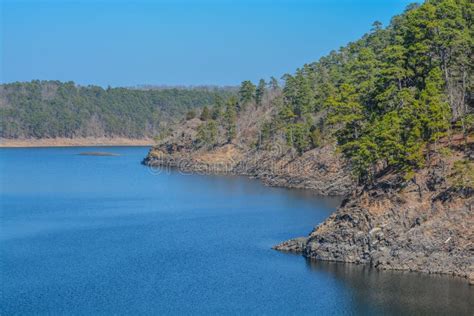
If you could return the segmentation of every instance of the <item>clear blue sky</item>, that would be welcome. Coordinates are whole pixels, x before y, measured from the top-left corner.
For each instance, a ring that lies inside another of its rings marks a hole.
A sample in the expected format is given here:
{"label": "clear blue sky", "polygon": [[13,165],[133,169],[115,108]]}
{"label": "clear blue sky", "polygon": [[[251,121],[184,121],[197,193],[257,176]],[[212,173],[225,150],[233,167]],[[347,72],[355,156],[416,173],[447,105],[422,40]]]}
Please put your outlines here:
{"label": "clear blue sky", "polygon": [[81,84],[96,84],[104,86],[127,86],[139,84],[190,85],[206,84],[235,85],[246,79],[256,80],[274,75],[278,77],[320,57],[359,37],[369,30],[373,21],[380,20],[385,26],[393,15],[401,13],[412,0],[233,0],[157,0],[119,1],[67,0],[1,0],[1,61],[0,78],[1,82],[24,81],[39,79],[72,80]]}

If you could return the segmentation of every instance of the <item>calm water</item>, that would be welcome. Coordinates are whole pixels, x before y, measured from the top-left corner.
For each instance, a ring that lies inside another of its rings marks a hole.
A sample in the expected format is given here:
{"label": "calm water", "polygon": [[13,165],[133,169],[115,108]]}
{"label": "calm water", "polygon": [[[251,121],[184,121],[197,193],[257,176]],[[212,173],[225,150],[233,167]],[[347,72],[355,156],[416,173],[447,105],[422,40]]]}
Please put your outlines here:
{"label": "calm water", "polygon": [[[178,314],[187,313],[322,314],[471,314],[474,310],[474,289],[457,279],[408,273],[378,272],[362,266],[306,261],[303,257],[279,253],[270,249],[272,245],[289,238],[306,234],[333,211],[338,203],[337,199],[312,197],[308,192],[265,187],[257,181],[239,177],[184,175],[177,172],[154,173],[139,163],[147,152],[146,148],[53,148],[47,149],[0,149],[0,191],[1,223],[0,237],[1,285],[0,314],[61,313],[90,314],[150,314],[155,313]],[[114,157],[81,156],[76,154],[85,151],[107,151],[122,154]]]}

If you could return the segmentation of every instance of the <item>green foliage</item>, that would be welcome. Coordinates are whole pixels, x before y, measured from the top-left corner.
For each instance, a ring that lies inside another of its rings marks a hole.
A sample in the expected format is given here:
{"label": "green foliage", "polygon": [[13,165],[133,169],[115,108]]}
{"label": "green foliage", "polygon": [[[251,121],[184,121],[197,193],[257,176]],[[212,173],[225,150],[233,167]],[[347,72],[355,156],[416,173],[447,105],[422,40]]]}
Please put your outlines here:
{"label": "green foliage", "polygon": [[189,110],[186,114],[186,120],[191,120],[195,118],[196,118],[196,111],[194,110]]}
{"label": "green foliage", "polygon": [[343,124],[346,128],[342,130],[344,136],[340,138],[345,142],[349,140],[357,139],[361,132],[362,126],[362,122],[364,118],[364,108],[360,102],[360,95],[356,92],[356,88],[350,84],[345,83],[340,86],[339,91],[337,91],[335,95],[330,95],[326,101],[326,106],[329,108],[330,114],[328,118],[328,124]]}
{"label": "green foliage", "polygon": [[209,148],[215,145],[217,140],[218,128],[216,121],[212,120],[207,121],[207,122],[200,125],[197,132],[196,143],[197,147],[201,147],[205,146]]}
{"label": "green foliage", "polygon": [[421,91],[418,110],[419,119],[421,120],[425,130],[424,131],[423,139],[426,141],[436,142],[440,138],[446,135],[446,132],[450,126],[450,120],[451,114],[449,105],[445,100],[445,96],[443,93],[443,85],[440,68],[434,68],[429,73],[425,81],[425,88]]}
{"label": "green foliage", "polygon": [[236,134],[237,110],[236,112],[237,102],[235,98],[230,98],[227,103],[226,105],[226,109],[224,115],[224,125],[226,132],[227,141],[230,143],[235,138]]}
{"label": "green foliage", "polygon": [[314,110],[314,93],[311,84],[308,72],[307,74],[308,69],[298,69],[295,76],[287,75],[285,77],[285,86],[283,90],[286,105],[291,108],[292,112],[298,117],[300,118]]}
{"label": "green foliage", "polygon": [[153,138],[154,141],[158,143],[162,141],[164,139],[172,134],[172,129],[168,128],[164,128],[158,132]]}
{"label": "green foliage", "polygon": [[464,160],[456,161],[453,168],[453,172],[450,177],[452,182],[454,186],[460,189],[468,189],[466,188],[474,189],[474,162],[467,159]]}
{"label": "green foliage", "polygon": [[286,137],[288,145],[293,146],[300,154],[309,148],[310,143],[309,134],[309,130],[307,125],[302,123],[295,123],[293,124],[289,124],[286,128]]}
{"label": "green foliage", "polygon": [[[472,78],[471,71],[473,39],[472,25],[473,5],[470,0],[427,0],[424,4],[409,6],[404,14],[393,18],[389,26],[383,30],[380,23],[374,23],[373,29],[361,39],[323,57],[318,62],[304,66],[293,75],[284,75],[285,85],[283,89],[283,104],[278,110],[278,119],[284,123],[288,143],[300,152],[318,146],[322,135],[331,133],[337,137],[339,148],[350,161],[356,175],[362,180],[372,179],[378,166],[391,168],[403,173],[407,179],[419,168],[424,166],[430,152],[438,149],[439,138],[447,136],[454,120],[466,136],[472,128],[472,92]],[[327,130],[315,128],[312,123],[317,117]]]}
{"label": "green foliage", "polygon": [[219,96],[218,95],[215,99],[215,102],[213,107],[211,111],[211,117],[214,121],[215,120],[219,119],[222,115],[224,104],[224,100]]}
{"label": "green foliage", "polygon": [[252,82],[247,80],[242,82],[241,86],[239,91],[240,105],[242,109],[246,107],[246,105],[254,100],[255,100],[256,88],[256,87]]}
{"label": "green foliage", "polygon": [[266,84],[265,80],[261,79],[260,80],[257,87],[256,92],[255,98],[257,106],[260,106],[262,103],[266,88]]}
{"label": "green foliage", "polygon": [[321,146],[323,141],[323,137],[322,133],[320,129],[314,126],[312,126],[310,130],[310,134],[309,135],[312,147],[315,148],[319,147]]}
{"label": "green foliage", "polygon": [[206,105],[215,104],[219,99],[228,99],[234,92],[222,89],[159,89],[151,90],[120,88],[109,88],[105,89],[95,86],[77,86],[73,82],[45,81],[37,81],[5,84],[0,85],[0,94],[2,105],[0,109],[0,137],[5,138],[31,137],[38,138],[69,137],[128,137],[133,138],[152,137],[159,133],[163,127],[162,123],[176,121],[190,111],[194,111]]}
{"label": "green foliage", "polygon": [[201,112],[200,119],[204,121],[206,121],[210,119],[211,118],[211,114],[207,106],[204,106]]}
{"label": "green foliage", "polygon": [[272,91],[276,91],[280,90],[280,87],[278,81],[275,77],[272,76],[270,79],[269,86]]}
{"label": "green foliage", "polygon": [[270,139],[272,135],[272,123],[270,122],[264,122],[261,129],[259,139],[259,144],[258,142],[259,147],[261,145]]}

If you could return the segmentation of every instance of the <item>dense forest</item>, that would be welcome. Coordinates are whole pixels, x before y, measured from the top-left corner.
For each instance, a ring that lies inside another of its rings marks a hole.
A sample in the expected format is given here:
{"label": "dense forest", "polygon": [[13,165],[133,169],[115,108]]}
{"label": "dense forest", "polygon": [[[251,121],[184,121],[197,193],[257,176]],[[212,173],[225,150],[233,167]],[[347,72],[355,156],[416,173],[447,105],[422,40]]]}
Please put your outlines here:
{"label": "dense forest", "polygon": [[34,81],[5,84],[0,85],[0,138],[44,138],[65,137],[69,138],[80,137],[122,137],[133,138],[154,137],[158,129],[184,115],[188,111],[208,105],[216,103],[216,99],[225,99],[234,94],[233,90],[229,88],[224,89],[200,87],[196,88],[169,88],[151,89],[103,88],[96,86],[79,86],[71,82],[64,83],[57,81]]}
{"label": "dense forest", "polygon": [[[273,110],[273,115],[262,119],[260,133],[254,144],[259,149],[280,140],[300,154],[329,142],[337,142],[339,149],[350,162],[355,175],[361,181],[371,180],[378,171],[390,169],[403,173],[408,179],[431,158],[429,154],[442,148],[438,145],[441,140],[451,141],[453,135],[466,137],[473,131],[474,111],[472,88],[474,81],[472,74],[473,21],[474,5],[470,0],[428,0],[421,5],[415,4],[408,6],[403,14],[394,17],[385,29],[380,22],[375,22],[371,31],[357,41],[350,43],[316,62],[305,65],[294,73],[283,76],[284,83],[281,88],[274,77],[267,84],[263,79],[256,85],[249,81],[243,81],[237,98],[231,98],[224,104],[217,104],[201,115],[203,122],[199,128],[195,145],[199,147],[212,147],[221,144],[219,129],[225,131],[225,142],[232,142],[236,136],[236,122],[244,115],[248,115],[262,106],[270,106]],[[467,164],[472,174],[472,162]],[[244,111],[249,106],[255,110]]]}

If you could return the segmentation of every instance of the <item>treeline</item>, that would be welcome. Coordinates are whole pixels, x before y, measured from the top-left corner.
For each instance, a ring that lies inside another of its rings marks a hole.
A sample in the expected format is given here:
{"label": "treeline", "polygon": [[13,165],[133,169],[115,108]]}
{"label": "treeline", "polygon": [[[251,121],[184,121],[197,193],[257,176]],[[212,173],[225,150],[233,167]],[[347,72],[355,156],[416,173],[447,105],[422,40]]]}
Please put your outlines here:
{"label": "treeline", "polygon": [[[375,22],[371,31],[359,40],[331,53],[317,62],[305,65],[294,74],[283,76],[284,86],[279,89],[277,80],[272,79],[270,85],[261,80],[256,86],[249,81],[242,82],[238,99],[232,98],[225,104],[212,108],[209,112],[224,112],[223,119],[217,121],[226,129],[229,142],[235,135],[235,118],[249,102],[258,107],[268,89],[278,90],[268,102],[278,113],[261,123],[261,131],[257,146],[284,138],[288,146],[293,147],[299,154],[328,142],[336,141],[340,149],[350,161],[355,174],[362,181],[370,180],[378,170],[390,168],[410,178],[417,169],[425,165],[431,152],[436,151],[439,140],[444,137],[448,139],[455,133],[466,136],[473,130],[474,110],[472,90],[473,81],[473,23],[474,4],[469,0],[428,0],[421,5],[411,4],[403,14],[394,17],[388,27],[383,28],[380,22]],[[201,143],[214,144],[217,135],[216,122],[209,121],[200,127],[198,137]]]}
{"label": "treeline", "polygon": [[163,126],[172,122],[183,116],[187,111],[215,103],[217,98],[225,100],[236,93],[230,89],[213,89],[209,88],[181,89],[155,89],[151,90],[120,88],[110,88],[104,89],[97,86],[77,86],[73,82],[45,81],[34,81],[5,84],[0,85],[0,138],[41,138],[64,137],[72,138],[77,137],[126,137],[131,138],[154,137]]}

